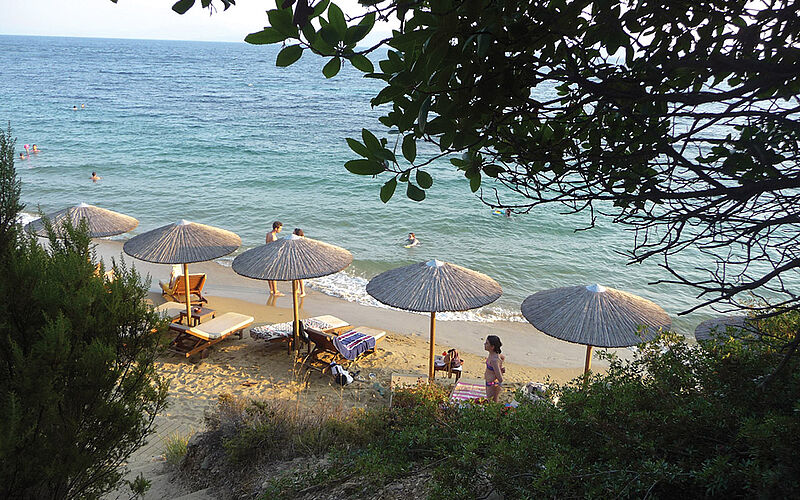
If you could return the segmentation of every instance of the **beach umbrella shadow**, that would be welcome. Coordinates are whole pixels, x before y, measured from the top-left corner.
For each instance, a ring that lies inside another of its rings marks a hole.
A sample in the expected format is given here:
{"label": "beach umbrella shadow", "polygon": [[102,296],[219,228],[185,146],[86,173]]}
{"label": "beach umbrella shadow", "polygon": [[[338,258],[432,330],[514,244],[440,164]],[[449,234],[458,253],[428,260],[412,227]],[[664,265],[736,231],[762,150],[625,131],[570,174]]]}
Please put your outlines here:
{"label": "beach umbrella shadow", "polygon": [[411,311],[430,313],[429,381],[433,379],[434,364],[436,312],[441,312],[470,310],[492,303],[502,295],[502,288],[495,280],[482,273],[463,267],[434,259],[428,261],[393,269],[380,274],[369,281],[366,287],[367,293],[380,302],[389,306]]}

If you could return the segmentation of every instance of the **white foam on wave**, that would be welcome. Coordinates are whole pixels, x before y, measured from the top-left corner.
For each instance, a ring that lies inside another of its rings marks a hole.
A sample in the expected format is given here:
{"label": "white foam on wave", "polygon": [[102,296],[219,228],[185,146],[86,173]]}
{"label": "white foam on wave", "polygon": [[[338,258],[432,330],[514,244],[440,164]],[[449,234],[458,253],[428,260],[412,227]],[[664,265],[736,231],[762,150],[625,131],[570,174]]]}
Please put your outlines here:
{"label": "white foam on wave", "polygon": [[[367,278],[349,275],[345,272],[340,272],[335,274],[306,281],[307,286],[322,293],[349,301],[364,305],[389,309],[390,307],[377,301],[366,292]],[[459,321],[492,322],[501,321],[524,322],[524,318],[518,313],[496,306],[487,306],[475,310],[455,312],[445,312],[437,313],[436,318],[441,321]]]}
{"label": "white foam on wave", "polygon": [[17,221],[24,226],[31,222],[40,218],[39,215],[24,212],[20,212],[17,217]]}

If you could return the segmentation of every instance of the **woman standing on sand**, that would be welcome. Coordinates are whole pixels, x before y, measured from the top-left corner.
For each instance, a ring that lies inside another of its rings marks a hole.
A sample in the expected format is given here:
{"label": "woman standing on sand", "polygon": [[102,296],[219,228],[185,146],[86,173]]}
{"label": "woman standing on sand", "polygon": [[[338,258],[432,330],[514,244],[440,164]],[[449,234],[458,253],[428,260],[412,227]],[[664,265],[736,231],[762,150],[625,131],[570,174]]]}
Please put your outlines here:
{"label": "woman standing on sand", "polygon": [[498,336],[492,335],[488,335],[485,342],[484,348],[489,354],[486,361],[485,378],[487,398],[492,401],[497,402],[502,388],[503,376],[504,370],[503,366],[504,356],[501,355],[501,348],[502,344]]}

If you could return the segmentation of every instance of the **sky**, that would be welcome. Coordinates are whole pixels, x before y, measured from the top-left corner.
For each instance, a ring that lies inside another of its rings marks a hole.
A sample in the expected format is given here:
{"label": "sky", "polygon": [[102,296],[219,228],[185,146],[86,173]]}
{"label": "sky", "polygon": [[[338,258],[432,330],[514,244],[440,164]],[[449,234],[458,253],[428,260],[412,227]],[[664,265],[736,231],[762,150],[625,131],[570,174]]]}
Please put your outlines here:
{"label": "sky", "polygon": [[[248,33],[258,31],[268,24],[266,10],[275,8],[275,0],[237,0],[236,5],[223,12],[221,2],[216,0],[219,10],[210,16],[209,11],[200,7],[200,1],[184,15],[179,15],[170,9],[175,0],[118,0],[117,5],[108,0],[0,0],[0,34],[112,38],[128,38],[207,41],[242,41]],[[361,12],[356,0],[335,0],[347,15]],[[389,32],[390,28],[376,24],[375,32],[366,39],[366,44]]]}

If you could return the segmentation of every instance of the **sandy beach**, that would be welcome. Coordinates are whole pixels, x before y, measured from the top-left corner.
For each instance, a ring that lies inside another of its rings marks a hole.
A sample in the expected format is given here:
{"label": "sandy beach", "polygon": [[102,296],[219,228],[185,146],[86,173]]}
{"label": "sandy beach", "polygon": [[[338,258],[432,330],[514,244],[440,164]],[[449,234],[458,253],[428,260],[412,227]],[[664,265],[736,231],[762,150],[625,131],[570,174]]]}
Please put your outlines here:
{"label": "sandy beach", "polygon": [[[158,476],[162,471],[159,442],[171,432],[187,433],[203,430],[203,413],[213,406],[222,393],[239,397],[295,400],[300,404],[334,404],[348,407],[386,405],[392,373],[423,377],[427,374],[429,316],[391,309],[365,306],[322,294],[307,286],[308,295],[300,303],[301,318],[332,314],[355,326],[367,326],[387,331],[387,335],[378,345],[375,353],[362,358],[352,365],[351,372],[360,372],[355,383],[343,388],[334,384],[330,376],[304,370],[288,355],[284,345],[271,345],[251,338],[247,329],[242,340],[235,336],[210,348],[206,357],[185,358],[168,352],[157,361],[157,369],[170,383],[167,409],[157,420],[157,432],[147,449],[134,455],[128,465],[132,470]],[[437,326],[436,353],[453,347],[459,350],[464,361],[462,377],[466,380],[482,380],[486,353],[482,348],[486,335],[495,334],[502,338],[507,370],[503,399],[510,400],[514,388],[529,382],[566,382],[582,374],[585,347],[557,340],[539,332],[527,323],[513,322],[484,323],[460,321],[438,321]],[[215,262],[190,264],[190,273],[205,273],[209,276],[204,291],[209,307],[219,312],[233,311],[255,317],[254,326],[292,320],[290,283],[279,283],[279,288],[286,296],[269,298],[266,283],[237,275],[229,268]],[[142,275],[151,277],[150,298],[155,306],[163,302],[157,280],[168,278],[170,266],[142,262],[125,255],[124,261]],[[121,259],[122,241],[96,240],[96,256],[110,266],[112,259]],[[148,498],[178,494],[166,480],[155,482]],[[613,349],[619,356],[629,357],[632,352],[626,349]],[[602,371],[606,365],[595,358],[592,368]],[[439,375],[437,382],[452,385],[453,380]]]}
{"label": "sandy beach", "polygon": [[[171,380],[169,417],[198,423],[203,410],[213,403],[221,392],[247,397],[268,397],[289,398],[298,392],[298,372],[286,350],[251,338],[246,331],[244,339],[232,338],[213,347],[204,359],[166,355],[159,361],[159,370]],[[581,375],[586,348],[544,335],[527,323],[513,322],[484,323],[460,321],[438,321],[437,326],[436,353],[454,347],[463,354],[465,379],[482,379],[485,354],[483,343],[486,335],[493,334],[502,338],[509,384],[523,384],[530,381],[544,382],[548,380],[565,382]],[[308,287],[308,294],[300,303],[301,318],[332,314],[356,326],[367,326],[387,331],[387,336],[378,346],[377,353],[365,357],[353,366],[364,375],[374,374],[367,385],[358,383],[343,390],[354,404],[374,404],[378,394],[372,387],[376,381],[387,388],[392,373],[426,375],[427,369],[429,316],[391,309],[365,306],[322,294]],[[290,284],[279,282],[279,289],[287,295],[269,298],[266,283],[237,275],[229,268],[214,262],[191,264],[189,272],[209,274],[204,293],[209,301],[208,306],[220,312],[232,311],[253,316],[257,325],[289,321],[292,317]],[[153,304],[163,303],[157,280],[168,277],[170,266],[147,263],[123,255],[126,265],[133,266],[142,276],[151,276],[150,293]],[[343,396],[329,385],[330,378],[313,374],[303,393],[305,398],[315,399]],[[120,259],[122,241],[97,241],[97,256],[110,265],[111,259]],[[626,349],[613,349],[619,356],[627,357],[632,353]],[[592,367],[601,370],[606,366],[596,358]]]}

